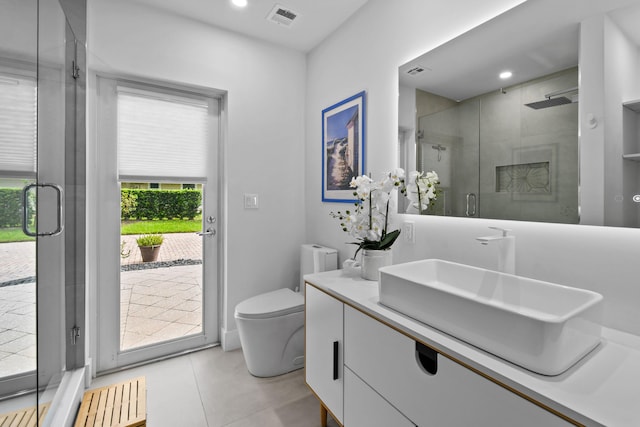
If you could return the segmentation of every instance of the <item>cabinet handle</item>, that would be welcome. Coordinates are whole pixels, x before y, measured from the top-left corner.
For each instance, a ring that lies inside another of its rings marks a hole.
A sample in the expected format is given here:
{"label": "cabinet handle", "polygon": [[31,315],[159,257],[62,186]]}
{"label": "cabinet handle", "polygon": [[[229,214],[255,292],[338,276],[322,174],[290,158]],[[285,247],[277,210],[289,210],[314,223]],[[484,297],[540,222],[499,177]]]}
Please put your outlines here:
{"label": "cabinet handle", "polygon": [[424,370],[431,375],[436,375],[438,366],[437,359],[437,352],[434,350],[419,342],[416,342],[416,349],[417,359]]}
{"label": "cabinet handle", "polygon": [[338,341],[334,341],[333,344],[333,379],[334,381],[338,379],[339,375],[339,366],[338,361],[339,363],[338,357],[339,345]]}

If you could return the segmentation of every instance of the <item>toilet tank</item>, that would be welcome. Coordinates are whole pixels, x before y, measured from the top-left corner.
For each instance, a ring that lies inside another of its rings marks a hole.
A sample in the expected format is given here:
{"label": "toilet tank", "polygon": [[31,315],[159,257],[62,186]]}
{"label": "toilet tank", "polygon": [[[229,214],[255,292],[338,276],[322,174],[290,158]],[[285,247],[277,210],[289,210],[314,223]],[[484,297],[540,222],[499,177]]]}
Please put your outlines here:
{"label": "toilet tank", "polygon": [[338,259],[338,254],[336,249],[325,247],[315,244],[302,244],[300,268],[301,275],[300,288],[303,293],[304,291],[304,275],[337,269]]}

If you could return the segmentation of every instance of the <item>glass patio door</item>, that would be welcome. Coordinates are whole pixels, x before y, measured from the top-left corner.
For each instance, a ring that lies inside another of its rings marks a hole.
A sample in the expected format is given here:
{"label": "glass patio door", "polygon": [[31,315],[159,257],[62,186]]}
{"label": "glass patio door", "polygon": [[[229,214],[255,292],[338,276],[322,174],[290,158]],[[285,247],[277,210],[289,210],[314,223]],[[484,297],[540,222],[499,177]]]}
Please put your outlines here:
{"label": "glass patio door", "polygon": [[217,164],[219,121],[219,100],[215,95],[187,87],[99,76],[96,80],[97,94],[96,99],[100,194],[98,198],[99,212],[100,268],[98,305],[102,308],[98,328],[98,373],[146,361],[218,342],[217,304],[218,298],[218,201]]}

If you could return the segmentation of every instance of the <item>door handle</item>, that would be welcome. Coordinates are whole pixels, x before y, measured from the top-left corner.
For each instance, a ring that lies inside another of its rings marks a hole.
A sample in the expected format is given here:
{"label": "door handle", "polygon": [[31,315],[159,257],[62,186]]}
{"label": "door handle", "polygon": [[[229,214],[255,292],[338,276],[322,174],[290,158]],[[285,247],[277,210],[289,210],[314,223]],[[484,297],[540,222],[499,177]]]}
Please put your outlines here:
{"label": "door handle", "polygon": [[[22,229],[24,234],[31,237],[37,237],[56,236],[62,233],[63,229],[63,225],[62,221],[63,211],[62,201],[63,195],[63,190],[58,184],[42,183],[33,183],[35,184],[30,184],[24,187],[22,193],[22,220]],[[32,188],[52,188],[56,192],[57,212],[56,230],[49,232],[37,232],[39,231],[32,232],[28,227],[28,218],[29,214],[28,203],[28,195]]]}
{"label": "door handle", "polygon": [[208,235],[214,236],[217,234],[216,230],[211,228],[207,228],[204,232],[197,232],[196,234],[200,236],[210,236]]}

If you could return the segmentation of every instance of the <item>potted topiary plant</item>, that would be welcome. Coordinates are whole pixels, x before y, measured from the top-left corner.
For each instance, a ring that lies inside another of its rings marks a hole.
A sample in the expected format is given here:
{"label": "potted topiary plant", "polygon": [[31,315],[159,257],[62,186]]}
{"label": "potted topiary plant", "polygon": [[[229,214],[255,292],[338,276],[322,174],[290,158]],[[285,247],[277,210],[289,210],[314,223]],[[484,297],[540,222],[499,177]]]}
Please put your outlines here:
{"label": "potted topiary plant", "polygon": [[138,237],[136,240],[142,256],[143,262],[151,262],[156,261],[160,248],[160,247],[163,242],[164,238],[162,234],[148,234]]}

